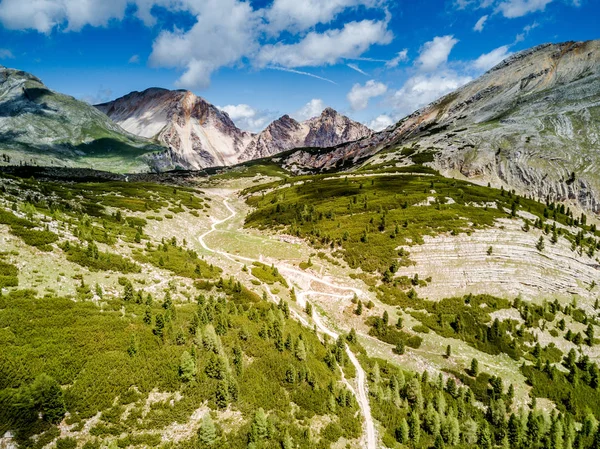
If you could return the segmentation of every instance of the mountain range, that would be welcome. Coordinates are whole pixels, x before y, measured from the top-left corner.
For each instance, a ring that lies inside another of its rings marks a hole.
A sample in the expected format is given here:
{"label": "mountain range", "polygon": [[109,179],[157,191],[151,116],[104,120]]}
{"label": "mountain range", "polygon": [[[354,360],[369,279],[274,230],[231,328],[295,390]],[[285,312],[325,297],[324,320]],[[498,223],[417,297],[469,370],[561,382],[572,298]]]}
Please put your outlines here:
{"label": "mountain range", "polygon": [[229,166],[282,153],[275,161],[292,172],[350,170],[368,164],[402,165],[411,162],[410,154],[424,153],[425,163],[445,175],[468,179],[474,182],[508,188],[533,197],[571,202],[591,211],[600,210],[600,40],[541,45],[512,55],[477,79],[406,117],[384,131],[376,133],[329,108],[319,116],[301,123],[286,115],[273,122],[264,131],[255,134],[239,129],[224,111],[188,91],[151,88],[94,107],[50,90],[35,76],[16,70],[0,68],[0,145],[3,153],[15,156],[14,160],[42,165],[84,166],[122,172]]}
{"label": "mountain range", "polygon": [[186,168],[198,169],[207,167],[232,165],[245,161],[270,156],[285,150],[300,147],[330,147],[369,136],[373,133],[365,126],[339,114],[331,108],[325,109],[321,115],[300,123],[286,115],[273,122],[262,132],[255,134],[239,129],[225,112],[190,92],[183,90],[172,91],[164,89],[152,88],[141,92],[133,92],[116,100],[95,106],[128,132],[157,142],[171,149],[179,164]]}

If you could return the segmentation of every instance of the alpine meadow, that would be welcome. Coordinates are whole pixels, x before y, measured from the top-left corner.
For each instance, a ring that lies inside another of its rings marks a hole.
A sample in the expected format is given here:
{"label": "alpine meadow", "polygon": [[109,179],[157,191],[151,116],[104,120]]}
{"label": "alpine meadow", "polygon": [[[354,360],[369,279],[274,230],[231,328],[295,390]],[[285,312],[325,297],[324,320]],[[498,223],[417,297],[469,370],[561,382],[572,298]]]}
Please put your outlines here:
{"label": "alpine meadow", "polygon": [[411,4],[382,0],[214,0],[30,1],[0,0],[0,64],[0,83],[0,449],[114,449],[118,448],[209,449],[468,449],[600,449],[600,43],[596,21],[600,8],[593,1],[433,0]]}

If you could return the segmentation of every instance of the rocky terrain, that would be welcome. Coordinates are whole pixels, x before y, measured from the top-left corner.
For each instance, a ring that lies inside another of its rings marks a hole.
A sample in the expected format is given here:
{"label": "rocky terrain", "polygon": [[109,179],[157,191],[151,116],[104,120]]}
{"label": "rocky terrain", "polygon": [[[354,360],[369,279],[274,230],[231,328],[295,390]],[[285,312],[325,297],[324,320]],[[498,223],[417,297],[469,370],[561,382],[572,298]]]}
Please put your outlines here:
{"label": "rocky terrain", "polygon": [[153,88],[140,92],[133,92],[114,101],[95,106],[129,132],[155,141],[170,148],[181,167],[196,169],[214,166],[226,166],[253,159],[270,156],[283,151],[300,147],[330,147],[372,135],[370,129],[339,114],[331,108],[325,109],[321,115],[300,123],[287,115],[273,122],[262,132],[255,134],[239,130],[227,114],[201,98],[188,91],[171,91],[164,89]]}
{"label": "rocky terrain", "polygon": [[288,156],[283,165],[297,169],[328,169],[362,163],[377,153],[373,163],[398,159],[401,155],[398,150],[409,147],[434,154],[432,165],[446,175],[464,177],[479,183],[506,187],[537,197],[573,202],[588,210],[599,211],[600,187],[598,150],[600,143],[600,41],[589,41],[542,45],[513,55],[474,81],[410,115],[388,129],[356,142],[318,153],[296,152]]}
{"label": "rocky terrain", "polygon": [[0,151],[3,163],[55,166],[80,167],[92,167],[118,172],[134,172],[167,169],[171,167],[170,155],[163,148],[126,132],[102,113],[86,103],[48,89],[40,79],[26,72],[10,69],[0,66]]}

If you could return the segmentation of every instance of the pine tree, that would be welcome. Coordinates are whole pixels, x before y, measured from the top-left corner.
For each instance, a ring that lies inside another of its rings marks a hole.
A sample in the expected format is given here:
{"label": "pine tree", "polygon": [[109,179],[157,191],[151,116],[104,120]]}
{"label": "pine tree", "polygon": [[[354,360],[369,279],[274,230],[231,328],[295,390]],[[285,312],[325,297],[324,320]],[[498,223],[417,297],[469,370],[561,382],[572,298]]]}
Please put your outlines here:
{"label": "pine tree", "polygon": [[198,431],[198,440],[203,446],[208,448],[212,447],[215,443],[217,438],[217,434],[215,426],[213,421],[210,415],[210,413],[206,413],[203,418],[200,427]]}
{"label": "pine tree", "polygon": [[379,384],[381,380],[379,364],[376,361],[371,372],[371,380],[375,385]]}
{"label": "pine tree", "polygon": [[481,425],[478,431],[477,440],[478,447],[481,449],[492,449],[492,439],[488,424],[484,421]]}
{"label": "pine tree", "polygon": [[563,449],[564,439],[564,431],[562,421],[560,417],[556,417],[552,422],[550,430],[549,439],[549,443],[550,449]]}
{"label": "pine tree", "polygon": [[187,382],[192,381],[196,374],[196,364],[194,359],[193,359],[188,351],[184,351],[180,359],[179,372],[180,377],[182,381]]}
{"label": "pine tree", "polygon": [[409,426],[406,419],[402,417],[402,419],[399,426],[396,430],[395,432],[395,436],[397,441],[402,444],[406,444],[410,438],[409,433]]}
{"label": "pine tree", "polygon": [[222,409],[227,407],[230,400],[229,383],[225,380],[220,380],[217,384],[217,388],[215,394],[215,401],[218,407]]}
{"label": "pine tree", "polygon": [[421,423],[420,419],[419,414],[415,409],[410,414],[408,420],[409,434],[409,438],[413,446],[419,445],[420,437],[420,430]]}
{"label": "pine tree", "polygon": [[153,333],[162,339],[163,337],[164,331],[164,327],[165,323],[164,322],[164,318],[162,314],[157,314],[155,318],[155,326],[153,330]]}
{"label": "pine tree", "polygon": [[452,349],[451,345],[448,345],[446,349],[446,355],[445,353],[446,358],[450,358],[451,357]]}
{"label": "pine tree", "polygon": [[406,392],[406,396],[409,402],[417,411],[421,411],[423,407],[423,397],[421,387],[421,383],[417,377],[412,377],[407,385]]}
{"label": "pine tree", "polygon": [[355,314],[359,316],[362,315],[363,307],[363,305],[361,301],[359,299],[357,306],[357,308],[355,310]]}
{"label": "pine tree", "polygon": [[298,360],[302,361],[306,360],[307,355],[305,345],[302,339],[298,339],[296,346],[295,355]]}
{"label": "pine tree", "polygon": [[477,377],[479,373],[479,369],[478,360],[474,358],[471,361],[470,374],[472,377]]}
{"label": "pine tree", "polygon": [[594,328],[592,324],[590,322],[587,327],[585,332],[586,336],[587,337],[586,342],[589,346],[593,346],[594,342],[594,337],[595,339],[594,332]]}
{"label": "pine tree", "polygon": [[522,437],[522,428],[521,423],[518,417],[513,413],[509,416],[508,425],[508,433],[507,437],[510,448],[516,448],[520,446]]}
{"label": "pine tree", "polygon": [[256,413],[252,424],[250,432],[249,437],[250,442],[257,442],[264,439],[268,438],[268,420],[263,408],[259,408]]}
{"label": "pine tree", "polygon": [[542,252],[543,251],[545,246],[543,236],[540,236],[540,237],[537,243],[536,244],[536,249],[540,252]]}
{"label": "pine tree", "polygon": [[310,317],[314,316],[313,315],[313,309],[312,305],[308,300],[306,303],[305,310],[306,314]]}
{"label": "pine tree", "polygon": [[123,300],[124,301],[129,302],[133,300],[134,298],[134,292],[133,285],[128,280],[124,287]]}
{"label": "pine tree", "polygon": [[53,424],[57,424],[62,420],[65,415],[66,411],[63,392],[60,386],[56,380],[46,374],[40,374],[34,381],[31,387],[31,392],[34,404],[36,408],[41,414],[44,420]]}
{"label": "pine tree", "polygon": [[146,307],[143,319],[143,322],[148,325],[152,323],[152,315],[150,307]]}

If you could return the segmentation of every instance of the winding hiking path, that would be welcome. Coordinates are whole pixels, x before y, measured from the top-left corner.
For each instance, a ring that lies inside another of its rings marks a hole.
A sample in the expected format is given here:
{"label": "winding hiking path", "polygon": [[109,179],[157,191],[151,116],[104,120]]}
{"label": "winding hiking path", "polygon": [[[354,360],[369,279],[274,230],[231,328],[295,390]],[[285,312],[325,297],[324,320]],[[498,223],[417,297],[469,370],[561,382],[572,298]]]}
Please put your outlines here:
{"label": "winding hiking path", "polygon": [[[354,353],[346,344],[345,349],[350,361],[356,369],[358,391],[354,390],[350,384],[346,382],[356,398],[364,418],[364,423],[365,430],[364,441],[366,449],[377,449],[377,441],[374,423],[372,418],[368,396],[366,374]],[[300,306],[305,306],[307,296],[316,295],[350,299],[354,294],[363,295],[361,290],[351,287],[337,285],[310,274],[282,264],[275,264],[280,273],[291,273],[309,280],[337,290],[348,291],[350,295],[341,295],[329,293],[324,293],[312,290],[301,291],[297,293],[297,300]],[[259,260],[233,254],[209,247],[204,239],[213,232],[218,231],[217,226],[235,218],[238,213],[228,204],[227,197],[222,202],[231,215],[219,220],[212,217],[213,222],[210,229],[198,237],[199,243],[206,251],[223,256],[229,260],[237,263],[248,262],[260,262]],[[338,333],[328,327],[323,321],[317,311],[314,311],[312,317],[315,324],[321,332],[335,339],[339,337]],[[294,317],[304,324],[308,325],[307,319],[294,312]],[[268,292],[272,300],[276,301],[276,297],[267,285]]]}

